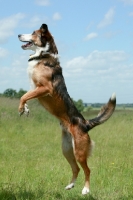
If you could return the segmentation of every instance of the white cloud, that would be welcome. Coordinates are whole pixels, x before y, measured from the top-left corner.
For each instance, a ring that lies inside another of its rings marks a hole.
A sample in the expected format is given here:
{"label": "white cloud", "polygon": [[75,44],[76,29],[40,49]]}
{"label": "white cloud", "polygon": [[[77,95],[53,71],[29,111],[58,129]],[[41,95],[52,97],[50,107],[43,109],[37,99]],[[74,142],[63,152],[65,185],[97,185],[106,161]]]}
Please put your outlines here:
{"label": "white cloud", "polygon": [[98,28],[102,28],[112,23],[114,18],[115,10],[114,8],[110,8],[106,14],[105,15],[103,20],[98,24]]}
{"label": "white cloud", "polygon": [[[133,69],[133,64],[128,64],[128,60],[129,56],[123,51],[93,51],[87,56],[80,56],[64,62],[61,62],[61,66],[63,67],[63,72],[65,79],[66,84],[71,97],[72,97],[76,100],[79,99],[83,99],[84,102],[105,102],[110,96],[112,92],[116,92],[117,96],[117,104],[122,102],[128,103],[128,96],[129,98],[128,92],[131,97],[132,91]],[[1,92],[10,87],[11,88],[18,90],[21,88],[28,90],[30,86],[27,73],[27,63],[29,52],[25,51],[20,55],[13,56],[15,59],[11,65],[7,67],[1,65],[0,70],[0,76]]]}
{"label": "white cloud", "polygon": [[29,22],[25,23],[25,26],[32,28],[34,27],[38,27],[39,28],[38,26],[42,26],[40,25],[45,22],[46,24],[48,22],[48,18],[46,16],[42,16],[36,15],[32,17]]}
{"label": "white cloud", "polygon": [[46,6],[50,5],[50,0],[37,0],[34,2],[38,5],[42,6]]}
{"label": "white cloud", "polygon": [[4,43],[6,42],[8,38],[14,34],[14,30],[17,26],[20,21],[21,20],[25,17],[24,14],[20,13],[13,15],[6,18],[4,18],[0,20],[0,43]]}
{"label": "white cloud", "polygon": [[54,20],[60,20],[61,19],[61,15],[57,12],[55,14],[54,12],[53,19]]}
{"label": "white cloud", "polygon": [[85,102],[105,102],[114,91],[117,95],[117,103],[124,102],[128,102],[131,100],[128,100],[129,95],[125,93],[129,93],[132,91],[133,69],[133,64],[128,64],[129,55],[128,55],[123,51],[94,51],[86,57],[80,56],[81,57],[76,57],[70,60],[62,65],[64,69],[63,71],[66,82],[70,95],[76,99],[82,98]]}
{"label": "white cloud", "polygon": [[92,21],[88,24],[87,29],[87,30],[91,28],[93,26],[94,22]]}
{"label": "white cloud", "polygon": [[7,56],[8,52],[7,50],[0,47],[0,58]]}
{"label": "white cloud", "polygon": [[1,66],[0,69],[0,78],[1,90],[0,92],[2,92],[8,88],[12,88],[18,90],[21,88],[25,88],[23,89],[29,88],[28,77],[26,73],[26,69],[22,68],[22,66],[20,67],[16,66],[8,67],[5,66]]}
{"label": "white cloud", "polygon": [[119,31],[109,31],[104,33],[104,37],[108,38],[109,39],[117,35],[118,33],[119,35]]}
{"label": "white cloud", "polygon": [[128,55],[123,51],[108,51],[102,52],[98,51],[94,51],[86,57],[81,56],[79,57],[74,58],[66,63],[66,69],[73,69],[82,68],[83,72],[84,70],[84,68],[94,68],[106,69],[110,66],[115,66],[116,64],[117,63],[126,61],[128,59]]}
{"label": "white cloud", "polygon": [[125,4],[129,5],[133,5],[133,0],[119,0],[121,1]]}
{"label": "white cloud", "polygon": [[86,41],[89,40],[96,38],[98,35],[99,34],[93,32],[89,34],[85,37],[84,41],[85,39]]}
{"label": "white cloud", "polygon": [[0,67],[0,82],[1,88],[0,92],[2,92],[8,88],[12,88],[16,90],[19,90],[21,88],[28,90],[30,87],[30,86],[27,73],[27,69],[28,63],[27,64],[28,57],[28,53],[23,53],[25,54],[19,55],[18,54],[14,57],[18,58],[13,61],[10,66],[2,65]]}
{"label": "white cloud", "polygon": [[38,23],[39,25],[41,20],[40,17],[36,15],[37,16],[33,16],[30,20],[30,24],[29,22],[30,26],[35,27]]}
{"label": "white cloud", "polygon": [[129,16],[133,16],[133,12],[131,12],[130,11]]}

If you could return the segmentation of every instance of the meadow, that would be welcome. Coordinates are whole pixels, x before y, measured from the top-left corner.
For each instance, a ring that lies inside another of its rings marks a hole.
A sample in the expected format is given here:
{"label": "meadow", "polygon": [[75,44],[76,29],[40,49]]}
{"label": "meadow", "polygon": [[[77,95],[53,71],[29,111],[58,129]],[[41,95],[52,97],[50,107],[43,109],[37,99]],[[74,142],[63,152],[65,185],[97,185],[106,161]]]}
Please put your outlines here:
{"label": "meadow", "polygon": [[[28,103],[30,110],[30,117],[23,116],[19,117],[18,110],[19,101],[15,99],[1,98],[0,99],[0,200],[132,200],[133,198],[133,110],[120,110],[116,110],[114,114],[107,122],[95,128],[89,132],[91,139],[95,141],[95,147],[92,155],[88,161],[91,172],[91,179],[90,194],[86,196],[81,196],[81,191],[83,187],[84,179],[83,171],[81,170],[75,186],[72,190],[68,191],[64,189],[71,179],[71,170],[69,165],[62,154],[61,147],[61,131],[58,120],[53,117],[42,108],[37,101],[32,101]],[[98,110],[91,110],[89,114],[85,114],[85,118],[92,118],[98,114]]]}

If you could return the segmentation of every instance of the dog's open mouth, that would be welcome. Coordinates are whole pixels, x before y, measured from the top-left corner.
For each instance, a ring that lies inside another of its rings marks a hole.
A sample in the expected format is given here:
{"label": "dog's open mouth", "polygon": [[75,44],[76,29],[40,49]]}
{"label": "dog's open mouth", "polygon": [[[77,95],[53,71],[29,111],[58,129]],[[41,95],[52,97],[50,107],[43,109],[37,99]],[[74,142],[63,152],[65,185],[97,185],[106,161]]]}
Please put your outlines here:
{"label": "dog's open mouth", "polygon": [[29,48],[29,47],[33,46],[33,42],[28,42],[20,47],[24,48],[23,49]]}

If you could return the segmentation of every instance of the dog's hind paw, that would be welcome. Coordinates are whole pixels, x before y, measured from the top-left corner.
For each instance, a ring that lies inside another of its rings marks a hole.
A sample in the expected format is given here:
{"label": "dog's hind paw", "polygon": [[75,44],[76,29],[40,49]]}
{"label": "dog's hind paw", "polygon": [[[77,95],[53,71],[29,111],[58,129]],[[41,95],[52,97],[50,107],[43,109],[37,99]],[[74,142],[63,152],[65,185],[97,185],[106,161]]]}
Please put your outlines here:
{"label": "dog's hind paw", "polygon": [[28,105],[25,103],[24,107],[21,109],[20,108],[21,112],[20,110],[19,113],[20,116],[24,114],[28,117],[29,113]]}
{"label": "dog's hind paw", "polygon": [[69,190],[73,188],[74,187],[74,183],[72,183],[68,185],[64,188],[67,190]]}
{"label": "dog's hind paw", "polygon": [[85,187],[84,187],[82,191],[82,195],[85,195],[89,193],[89,188]]}

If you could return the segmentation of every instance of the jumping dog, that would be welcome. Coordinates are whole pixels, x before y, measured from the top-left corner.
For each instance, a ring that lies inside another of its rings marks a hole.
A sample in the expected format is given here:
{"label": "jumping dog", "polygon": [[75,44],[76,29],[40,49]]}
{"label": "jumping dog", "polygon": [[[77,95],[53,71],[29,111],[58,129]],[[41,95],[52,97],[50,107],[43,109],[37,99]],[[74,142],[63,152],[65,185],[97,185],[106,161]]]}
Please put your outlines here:
{"label": "jumping dog", "polygon": [[81,166],[85,175],[85,183],[82,192],[83,195],[89,193],[90,183],[90,170],[87,163],[87,159],[92,151],[93,143],[90,138],[88,132],[89,131],[96,126],[108,120],[114,111],[116,103],[116,98],[115,94],[112,95],[107,104],[102,107],[97,117],[93,118],[95,119],[86,120],[79,111],[78,111],[68,93],[62,72],[62,69],[57,55],[58,51],[53,37],[49,31],[47,24],[42,24],[42,26],[31,34],[24,34],[18,35],[20,41],[27,43],[21,47],[25,50],[29,49],[35,51],[35,53],[29,57],[28,64],[28,71],[29,75],[33,88],[21,97],[19,107],[19,111],[20,115],[27,112],[28,115],[29,111],[25,102],[36,97],[39,101],[45,108],[47,110],[59,120],[61,125],[62,131],[62,148],[63,154],[69,163],[72,169],[72,178],[70,183],[66,186],[66,190],[73,188],[79,172],[79,167],[77,161]]}

